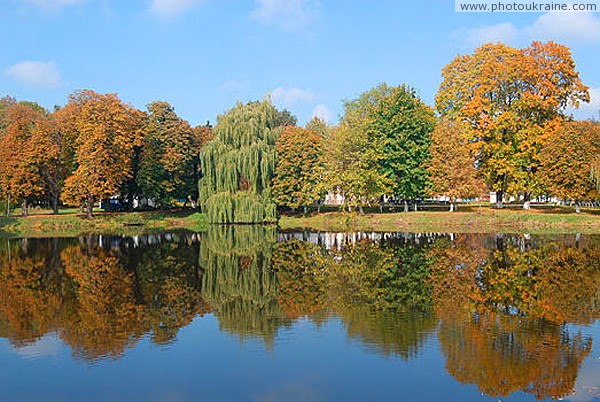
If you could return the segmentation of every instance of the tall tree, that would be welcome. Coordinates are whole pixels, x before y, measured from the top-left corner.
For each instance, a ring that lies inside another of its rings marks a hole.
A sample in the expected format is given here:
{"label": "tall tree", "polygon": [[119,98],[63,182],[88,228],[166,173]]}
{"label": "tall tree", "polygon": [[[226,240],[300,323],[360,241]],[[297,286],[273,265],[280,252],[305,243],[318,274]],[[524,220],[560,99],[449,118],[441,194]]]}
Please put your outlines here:
{"label": "tall tree", "polygon": [[90,90],[84,90],[75,93],[70,97],[70,101],[75,107],[76,111],[73,122],[77,135],[75,142],[76,148],[76,168],[72,175],[66,180],[62,198],[67,203],[78,205],[85,201],[88,216],[92,216],[94,203],[105,198],[115,195],[123,181],[132,176],[131,160],[133,147],[138,143],[142,119],[142,113],[135,109],[122,103],[116,94],[98,94]]}
{"label": "tall tree", "polygon": [[168,102],[154,102],[148,105],[148,120],[143,132],[143,142],[140,159],[140,168],[136,177],[142,192],[146,197],[154,199],[159,205],[167,205],[174,199],[186,199],[194,193],[197,185],[194,179],[195,135],[190,125],[176,114],[173,107]]}
{"label": "tall tree", "polygon": [[203,175],[199,182],[200,202],[209,222],[218,223],[247,223],[274,222],[276,218],[276,206],[272,199],[271,181],[273,177],[275,161],[275,143],[278,133],[276,124],[277,111],[269,100],[244,104],[240,103],[226,113],[218,117],[213,139],[206,145],[201,154],[201,164]]}
{"label": "tall tree", "polygon": [[315,132],[294,126],[286,126],[276,142],[277,157],[273,185],[273,199],[277,205],[289,207],[293,209],[303,207],[306,214],[307,207],[320,200],[322,191],[322,183],[324,178],[323,155],[323,137]]}
{"label": "tall tree", "polygon": [[431,143],[430,147],[431,159],[428,169],[432,186],[432,195],[444,195],[450,199],[450,210],[455,211],[457,199],[480,195],[483,190],[484,185],[477,177],[477,172],[475,168],[475,158],[468,146],[468,139],[459,123],[442,120],[437,125],[431,136]]}
{"label": "tall tree", "polygon": [[541,151],[542,166],[541,171],[542,180],[551,194],[561,198],[575,201],[577,213],[581,211],[579,201],[592,198],[598,198],[600,194],[592,178],[593,166],[600,154],[600,123],[588,121],[567,123],[553,134],[545,147]]}
{"label": "tall tree", "polygon": [[30,102],[20,102],[9,105],[8,114],[8,124],[6,128],[6,133],[0,140],[0,185],[4,190],[8,204],[12,200],[21,202],[22,208],[22,215],[27,215],[28,203],[34,197],[40,197],[43,193],[43,183],[35,163],[38,156],[35,152],[39,149],[32,149],[32,140],[42,128],[43,122],[46,118],[46,111],[38,105]]}
{"label": "tall tree", "polygon": [[379,201],[383,194],[387,193],[391,184],[391,180],[380,173],[377,162],[378,153],[374,145],[364,133],[343,121],[339,126],[332,130],[326,145],[326,181],[331,189],[341,194],[344,198],[344,204],[349,210],[354,206],[362,212],[365,205],[370,205]]}
{"label": "tall tree", "polygon": [[552,42],[545,43],[533,42],[529,48],[517,49],[501,44],[486,44],[480,47],[472,54],[457,57],[442,70],[443,79],[436,97],[436,107],[441,116],[464,123],[473,149],[478,156],[479,168],[490,190],[497,192],[498,207],[502,207],[502,197],[508,191],[514,194],[521,193],[527,202],[531,193],[543,191],[537,173],[540,163],[539,152],[546,142],[548,134],[564,120],[564,112],[567,106],[577,106],[580,101],[589,101],[589,94],[586,86],[582,84],[568,48]]}
{"label": "tall tree", "polygon": [[[362,200],[380,199],[384,194],[400,196],[406,200],[425,196],[427,180],[426,163],[429,157],[429,135],[435,124],[433,110],[424,104],[417,96],[415,90],[405,85],[391,87],[384,83],[362,94],[357,99],[343,103],[345,111],[340,128],[333,136],[333,143],[340,139],[343,146],[337,146],[333,153],[340,159],[336,164],[346,170],[345,164],[352,166],[354,173],[338,181],[345,181],[354,196]],[[334,177],[340,177],[339,173],[334,169]]]}
{"label": "tall tree", "polygon": [[383,175],[392,179],[391,193],[400,196],[405,199],[415,199],[425,196],[428,180],[427,164],[430,158],[429,151],[430,140],[429,136],[435,125],[435,118],[432,109],[421,101],[413,88],[405,85],[389,88],[389,93],[376,103],[372,113],[367,131],[374,141],[380,143],[381,152],[379,156],[380,169]]}

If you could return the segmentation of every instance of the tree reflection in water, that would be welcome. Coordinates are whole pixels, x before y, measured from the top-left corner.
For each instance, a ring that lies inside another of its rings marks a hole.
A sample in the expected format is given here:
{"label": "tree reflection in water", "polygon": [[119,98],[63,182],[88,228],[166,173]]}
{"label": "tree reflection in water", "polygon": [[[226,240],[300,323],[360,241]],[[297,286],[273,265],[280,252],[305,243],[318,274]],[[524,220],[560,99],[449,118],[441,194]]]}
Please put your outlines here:
{"label": "tree reflection in water", "polygon": [[279,327],[286,322],[278,302],[278,283],[271,268],[272,254],[276,239],[276,228],[272,226],[246,225],[237,226],[229,225],[210,225],[202,238],[200,250],[200,264],[205,271],[202,280],[202,294],[213,307],[215,314],[218,318],[220,328],[238,336],[242,340],[252,336],[260,338],[271,347]]}
{"label": "tree reflection in water", "polygon": [[495,248],[487,250],[474,242],[475,238],[465,235],[452,242],[441,240],[431,247],[432,283],[437,315],[441,323],[438,335],[442,350],[447,360],[447,371],[460,381],[477,385],[482,392],[494,396],[506,396],[518,390],[530,393],[539,399],[564,397],[573,391],[580,366],[591,349],[591,339],[583,337],[581,333],[569,330],[567,323],[591,323],[599,317],[598,300],[600,293],[600,256],[598,248],[575,245],[568,247],[558,242],[545,242],[537,247],[527,244],[523,246],[502,236],[498,236]]}
{"label": "tree reflection in water", "polygon": [[533,394],[537,398],[560,398],[572,392],[579,369],[591,349],[591,341],[568,324],[591,324],[600,317],[600,250],[591,238],[533,238],[521,235],[482,236],[478,235],[338,234],[279,234],[270,226],[212,226],[203,234],[165,234],[133,238],[93,237],[70,239],[13,240],[0,247],[0,335],[19,347],[35,341],[48,332],[54,332],[70,346],[76,356],[87,361],[119,357],[144,336],[159,344],[173,342],[179,330],[197,317],[212,311],[218,319],[220,328],[244,340],[257,338],[273,349],[280,329],[303,317],[318,325],[329,319],[341,320],[349,337],[362,343],[371,352],[407,360],[418,356],[428,339],[439,341],[448,372],[460,382],[474,384],[487,395],[505,396],[519,390]]}
{"label": "tree reflection in water", "polygon": [[200,292],[200,275],[197,253],[183,238],[173,242],[166,242],[159,237],[152,247],[137,248],[132,244],[121,241],[117,247],[100,247],[99,238],[90,236],[77,242],[57,239],[32,241],[37,247],[26,247],[27,241],[14,241],[0,251],[0,324],[2,335],[21,345],[30,344],[48,332],[56,332],[61,339],[71,347],[76,357],[88,361],[122,356],[126,349],[133,346],[141,337],[148,334],[155,343],[163,343],[172,339],[180,328],[188,324],[195,317],[210,311]]}

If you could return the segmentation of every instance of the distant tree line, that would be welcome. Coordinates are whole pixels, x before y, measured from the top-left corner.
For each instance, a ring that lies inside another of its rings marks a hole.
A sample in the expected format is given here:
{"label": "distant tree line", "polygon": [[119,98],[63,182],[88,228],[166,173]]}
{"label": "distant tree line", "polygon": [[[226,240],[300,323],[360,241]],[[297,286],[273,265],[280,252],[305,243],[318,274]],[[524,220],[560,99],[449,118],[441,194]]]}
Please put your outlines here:
{"label": "distant tree line", "polygon": [[32,203],[49,205],[57,214],[60,204],[79,206],[91,216],[94,205],[101,200],[118,197],[123,208],[131,211],[136,200],[148,200],[156,207],[169,207],[177,200],[202,208],[210,222],[231,223],[275,222],[278,208],[307,211],[308,206],[319,209],[328,194],[340,196],[344,208],[362,210],[366,206],[381,206],[387,201],[401,202],[407,211],[409,204],[428,197],[446,197],[454,211],[457,200],[478,197],[487,191],[496,191],[499,208],[507,195],[522,200],[527,208],[532,197],[546,195],[576,202],[578,211],[581,201],[600,198],[600,123],[592,121],[571,121],[566,109],[589,101],[588,88],[582,84],[568,48],[558,44],[533,42],[529,48],[517,49],[501,44],[485,44],[468,55],[458,56],[443,69],[435,109],[424,104],[413,87],[382,84],[345,103],[339,125],[332,127],[316,117],[300,128],[289,110],[278,110],[269,99],[237,105],[217,118],[217,124],[193,127],[177,115],[168,102],[153,102],[142,112],[122,102],[115,94],[98,94],[88,89],[72,93],[67,104],[50,112],[35,103],[7,98],[0,99],[0,189],[7,206],[20,204],[24,216]]}

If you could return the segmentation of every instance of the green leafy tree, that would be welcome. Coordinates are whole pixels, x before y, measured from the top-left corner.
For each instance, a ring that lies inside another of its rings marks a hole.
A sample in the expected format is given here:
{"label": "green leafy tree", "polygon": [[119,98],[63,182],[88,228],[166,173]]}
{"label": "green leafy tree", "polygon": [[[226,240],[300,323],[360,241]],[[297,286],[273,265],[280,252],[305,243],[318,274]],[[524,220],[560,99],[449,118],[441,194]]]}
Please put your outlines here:
{"label": "green leafy tree", "polygon": [[143,132],[142,148],[140,158],[140,166],[136,176],[141,192],[145,196],[154,200],[161,205],[167,205],[174,199],[186,199],[195,193],[197,185],[194,174],[194,159],[197,153],[195,147],[195,133],[188,123],[176,114],[173,107],[168,102],[154,102],[148,105],[148,120]]}
{"label": "green leafy tree", "polygon": [[423,103],[418,97],[414,89],[405,85],[389,88],[388,92],[375,106],[367,118],[367,134],[379,148],[379,164],[381,173],[392,180],[391,193],[408,200],[425,197],[428,181],[427,165],[429,160],[430,133],[435,128],[435,118],[432,109]]}
{"label": "green leafy tree", "polygon": [[297,127],[287,126],[280,135],[276,143],[277,158],[273,183],[273,200],[279,205],[295,209],[303,207],[306,214],[307,207],[321,199],[321,185],[324,173],[323,162],[323,137],[315,132]]}
{"label": "green leafy tree", "polygon": [[281,110],[277,110],[276,112],[275,121],[275,126],[283,126],[281,127],[290,126],[296,126],[297,124],[297,119],[289,110],[285,109]]}
{"label": "green leafy tree", "polygon": [[272,181],[275,165],[275,144],[279,131],[276,124],[277,111],[269,100],[258,102],[252,102],[244,105],[240,103],[235,107],[217,118],[217,124],[214,130],[214,138],[206,145],[201,154],[201,165],[203,176],[199,182],[200,202],[209,222],[216,223],[249,223],[272,222],[276,221],[276,206],[272,199]]}
{"label": "green leafy tree", "polygon": [[359,130],[343,122],[340,126],[333,129],[326,146],[327,161],[326,166],[326,181],[331,189],[344,196],[344,204],[350,211],[354,206],[362,212],[365,205],[370,205],[379,201],[382,195],[388,191],[391,181],[380,173],[377,163],[377,151],[367,137]]}
{"label": "green leafy tree", "polygon": [[[420,100],[413,89],[405,85],[391,87],[384,83],[362,94],[356,99],[344,103],[345,111],[340,128],[333,136],[333,159],[338,168],[333,170],[334,177],[339,177],[338,183],[344,183],[352,198],[359,200],[359,205],[380,200],[384,194],[399,196],[407,200],[425,196],[427,181],[427,173],[426,164],[429,158],[429,133],[433,130],[435,123],[433,111]],[[348,177],[343,177],[343,171],[347,166],[351,166]]]}

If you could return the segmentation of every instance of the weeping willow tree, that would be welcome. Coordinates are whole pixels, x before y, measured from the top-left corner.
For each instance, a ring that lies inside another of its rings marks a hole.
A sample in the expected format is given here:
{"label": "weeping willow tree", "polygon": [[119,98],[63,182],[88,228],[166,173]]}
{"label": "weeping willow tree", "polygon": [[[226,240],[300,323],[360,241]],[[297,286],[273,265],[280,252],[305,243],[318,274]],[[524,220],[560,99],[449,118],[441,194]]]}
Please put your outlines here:
{"label": "weeping willow tree", "polygon": [[203,149],[201,157],[202,170],[204,175],[199,182],[199,190],[201,205],[210,223],[255,223],[274,222],[276,218],[276,206],[271,197],[271,181],[273,176],[275,161],[275,143],[277,135],[277,120],[278,112],[268,99],[261,102],[252,102],[244,105],[240,103],[225,114],[218,117],[213,140]]}
{"label": "weeping willow tree", "polygon": [[241,341],[247,338],[258,338],[263,340],[268,347],[272,346],[279,327],[286,322],[278,301],[279,288],[276,277],[271,268],[273,246],[276,241],[276,228],[269,226],[236,226],[210,225],[202,238],[200,250],[200,264],[205,271],[202,277],[202,295],[214,309],[214,314],[218,317],[220,328],[238,336]]}

